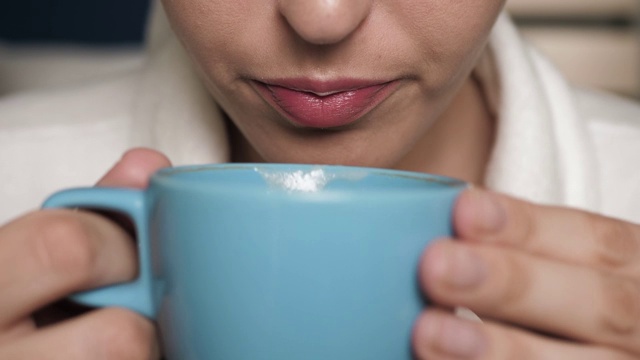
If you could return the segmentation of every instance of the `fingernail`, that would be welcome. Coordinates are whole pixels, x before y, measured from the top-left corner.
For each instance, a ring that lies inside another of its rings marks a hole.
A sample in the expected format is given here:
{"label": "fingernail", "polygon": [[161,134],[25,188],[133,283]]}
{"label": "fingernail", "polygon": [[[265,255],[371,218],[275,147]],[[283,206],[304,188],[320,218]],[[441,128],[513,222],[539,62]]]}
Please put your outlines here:
{"label": "fingernail", "polygon": [[488,233],[500,231],[506,223],[506,211],[502,203],[498,200],[496,195],[486,191],[478,190],[472,192],[472,201],[475,212],[475,226],[480,230]]}
{"label": "fingernail", "polygon": [[485,336],[481,332],[477,324],[473,324],[463,320],[450,316],[438,315],[427,315],[425,321],[427,341],[431,343],[435,351],[460,359],[472,359],[481,356],[486,350],[487,345]]}
{"label": "fingernail", "polygon": [[443,246],[442,256],[437,258],[436,271],[436,275],[447,284],[461,289],[474,287],[480,284],[486,278],[487,268],[485,263],[473,250],[457,245],[451,244],[447,246]]}

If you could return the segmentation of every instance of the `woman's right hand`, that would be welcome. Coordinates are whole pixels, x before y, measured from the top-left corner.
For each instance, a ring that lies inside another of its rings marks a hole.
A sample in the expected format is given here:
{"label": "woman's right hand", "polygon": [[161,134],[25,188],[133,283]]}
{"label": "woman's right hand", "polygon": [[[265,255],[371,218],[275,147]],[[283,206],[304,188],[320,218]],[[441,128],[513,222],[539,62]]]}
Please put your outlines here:
{"label": "woman's right hand", "polygon": [[[42,327],[37,326],[33,314],[74,292],[130,280],[136,277],[137,262],[134,243],[129,234],[112,220],[94,213],[61,209],[36,211],[18,218],[0,227],[0,360],[38,359],[63,360],[97,359],[138,360],[159,359],[159,353],[154,325],[147,319],[129,310],[112,308],[98,309]],[[166,157],[152,150],[136,149],[128,152],[99,182],[98,186],[145,188],[150,175],[158,169],[171,165]]]}

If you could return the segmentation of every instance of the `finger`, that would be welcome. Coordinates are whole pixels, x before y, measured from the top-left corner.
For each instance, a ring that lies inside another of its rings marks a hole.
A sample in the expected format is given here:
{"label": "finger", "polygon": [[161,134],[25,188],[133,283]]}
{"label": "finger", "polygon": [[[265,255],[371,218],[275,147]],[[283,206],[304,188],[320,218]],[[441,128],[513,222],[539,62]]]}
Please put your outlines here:
{"label": "finger", "polygon": [[429,310],[422,315],[416,323],[414,334],[414,348],[418,358],[431,360],[446,359],[503,360],[523,359],[534,360],[630,360],[636,358],[629,354],[604,347],[574,343],[554,339],[512,328],[504,325],[491,322],[479,323],[465,320],[439,310]]}
{"label": "finger", "polygon": [[460,196],[455,208],[454,219],[457,236],[465,241],[472,241],[489,244],[497,244],[547,257],[584,265],[593,266],[626,274],[640,274],[640,226],[586,212],[566,208],[536,205],[491,192],[474,189],[465,192]]}
{"label": "finger", "polygon": [[30,360],[37,359],[60,360],[84,360],[88,359],[121,360],[148,360],[160,358],[154,327],[151,322],[141,316],[127,310],[111,308],[98,310],[37,332],[6,344],[0,348],[0,360]]}
{"label": "finger", "polygon": [[0,287],[2,291],[0,298],[0,329],[8,327],[37,309],[72,292],[123,281],[132,280],[136,274],[136,256],[133,242],[126,232],[109,220],[95,214],[65,210],[45,210],[32,213],[13,221],[0,229]]}
{"label": "finger", "polygon": [[137,148],[128,151],[123,155],[119,162],[100,179],[97,185],[105,187],[116,187],[145,188],[148,184],[151,175],[161,168],[172,166],[169,159],[161,153],[151,149],[141,148]]}
{"label": "finger", "polygon": [[474,246],[452,241],[439,241],[427,250],[421,264],[421,280],[430,298],[437,303],[451,306],[456,305],[467,307],[483,318],[492,318],[560,336],[587,342],[613,346],[640,354],[640,287],[637,283],[620,276],[603,273],[591,269],[529,255],[521,252],[487,246]]}
{"label": "finger", "polygon": [[[163,154],[155,150],[144,148],[134,148],[124,153],[121,159],[98,181],[97,186],[104,187],[124,187],[138,189],[142,189],[146,188],[152,175],[158,170],[162,168],[171,166],[169,159]],[[98,211],[103,215],[109,218],[121,226],[130,234],[134,234],[135,227],[129,217],[119,212]]]}
{"label": "finger", "polygon": [[6,328],[0,333],[0,347],[4,343],[11,342],[18,338],[26,336],[36,331],[36,325],[33,319],[29,318],[26,318]]}

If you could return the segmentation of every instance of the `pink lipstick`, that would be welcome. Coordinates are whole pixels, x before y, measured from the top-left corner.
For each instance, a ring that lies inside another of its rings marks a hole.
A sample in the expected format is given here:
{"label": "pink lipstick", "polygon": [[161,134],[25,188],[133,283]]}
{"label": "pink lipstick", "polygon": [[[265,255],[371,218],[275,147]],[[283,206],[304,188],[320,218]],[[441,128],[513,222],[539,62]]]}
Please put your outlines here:
{"label": "pink lipstick", "polygon": [[260,94],[277,110],[291,121],[301,126],[315,128],[332,128],[352,124],[389,96],[397,82],[377,82],[357,80],[315,81],[307,79],[288,79],[254,83]]}

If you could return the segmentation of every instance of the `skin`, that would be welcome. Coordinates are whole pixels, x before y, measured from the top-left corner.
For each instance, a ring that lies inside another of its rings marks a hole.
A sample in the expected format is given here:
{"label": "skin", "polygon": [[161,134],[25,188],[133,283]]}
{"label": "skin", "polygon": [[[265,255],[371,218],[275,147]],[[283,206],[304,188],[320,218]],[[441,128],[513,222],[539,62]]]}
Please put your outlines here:
{"label": "skin", "polygon": [[[258,0],[237,2],[204,0],[164,0],[164,4],[175,31],[200,71],[212,95],[229,116],[236,141],[234,151],[236,161],[348,164],[433,172],[479,181],[491,146],[492,126],[477,85],[469,76],[479,56],[483,53],[489,32],[503,4],[503,0],[461,3],[454,6],[445,1],[377,1],[365,0],[301,1],[297,0],[267,1]],[[401,81],[400,85],[388,99],[353,125],[337,130],[311,130],[295,126],[280,115],[260,97],[251,84],[251,80],[297,77],[324,80],[346,78]],[[459,156],[451,158],[449,150],[457,150]],[[456,136],[442,136],[454,132]]]}
{"label": "skin", "polygon": [[[148,320],[130,311],[121,309],[99,309],[68,320],[57,321],[65,315],[58,312],[34,315],[38,310],[71,293],[86,289],[133,279],[136,274],[136,255],[132,240],[126,231],[112,221],[96,214],[63,210],[47,210],[29,213],[0,227],[0,359],[104,359],[143,360],[160,358],[154,328]],[[129,152],[98,182],[97,186],[113,186],[139,188],[145,188],[150,176],[155,170],[171,165],[166,157],[151,150],[137,149]],[[48,324],[42,327],[43,317]]]}
{"label": "skin", "polygon": [[[212,94],[229,115],[234,161],[279,161],[353,164],[436,172],[480,183],[493,138],[493,121],[486,110],[480,89],[469,74],[484,47],[489,29],[503,3],[497,0],[480,2],[342,0],[264,1],[165,0],[172,24],[200,70]],[[640,356],[640,333],[638,323],[640,308],[640,226],[572,209],[536,205],[477,188],[462,193],[453,212],[456,239],[442,239],[425,250],[418,272],[424,291],[435,303],[416,320],[413,344],[418,359],[561,359],[633,359]],[[132,279],[136,272],[135,254],[129,235],[114,220],[81,211],[50,210],[33,212],[0,227],[0,359],[157,359],[159,355],[152,323],[127,310],[109,309],[94,310],[75,317],[36,322],[33,313],[43,318],[41,309],[75,291]],[[396,93],[354,125],[332,131],[300,129],[278,115],[256,93],[245,79],[253,77],[306,76],[321,79],[339,76],[371,77],[379,75],[403,79]],[[166,157],[147,148],[128,151],[97,185],[145,188],[150,175],[159,168],[171,165]],[[460,305],[468,307],[484,319],[483,324],[455,317],[448,309]]]}

